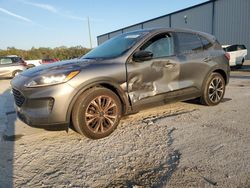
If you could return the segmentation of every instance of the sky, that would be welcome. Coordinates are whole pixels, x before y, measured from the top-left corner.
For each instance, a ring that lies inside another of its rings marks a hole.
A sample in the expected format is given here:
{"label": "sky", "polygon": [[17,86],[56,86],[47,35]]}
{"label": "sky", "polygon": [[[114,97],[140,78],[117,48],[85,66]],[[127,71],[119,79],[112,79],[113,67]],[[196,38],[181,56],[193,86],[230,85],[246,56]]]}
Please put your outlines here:
{"label": "sky", "polygon": [[14,47],[20,49],[29,49],[33,47],[37,48],[42,47],[49,47],[51,48],[63,46],[71,47],[80,45],[84,47],[90,47],[87,19],[89,16],[91,33],[91,39],[94,48],[97,44],[97,36],[109,32],[150,19],[201,3],[207,0],[143,0],[125,0],[121,1],[115,0],[0,0],[0,49],[5,49],[8,47]]}

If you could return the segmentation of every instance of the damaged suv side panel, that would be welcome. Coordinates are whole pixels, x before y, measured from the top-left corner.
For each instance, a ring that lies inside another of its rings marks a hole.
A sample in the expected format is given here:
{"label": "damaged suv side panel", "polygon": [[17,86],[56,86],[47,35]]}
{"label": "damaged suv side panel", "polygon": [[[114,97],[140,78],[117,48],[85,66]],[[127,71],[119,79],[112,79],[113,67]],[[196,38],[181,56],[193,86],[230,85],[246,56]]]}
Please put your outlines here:
{"label": "damaged suv side panel", "polygon": [[180,66],[174,54],[174,40],[172,33],[162,33],[151,36],[135,50],[140,52],[141,50],[148,51],[152,52],[153,56],[152,59],[147,60],[138,62],[133,59],[133,57],[129,58],[127,63],[128,93],[133,105],[143,99],[165,93],[171,91],[179,89],[178,81],[180,70]]}
{"label": "damaged suv side panel", "polygon": [[[151,36],[134,51],[134,52],[143,50],[150,51],[155,55],[150,60],[135,62],[132,57],[128,59],[127,65],[128,91],[133,106],[143,103],[144,99],[162,94],[166,95],[176,96],[189,94],[198,95],[200,94],[199,90],[203,82],[205,74],[216,64],[212,63],[212,58],[207,50],[205,50],[205,44],[209,44],[211,48],[212,42],[207,41],[204,37],[192,33],[176,32],[172,33],[168,32],[162,33]],[[159,49],[165,49],[164,53]],[[201,38],[205,41],[203,45]],[[211,57],[206,59],[205,57]]]}

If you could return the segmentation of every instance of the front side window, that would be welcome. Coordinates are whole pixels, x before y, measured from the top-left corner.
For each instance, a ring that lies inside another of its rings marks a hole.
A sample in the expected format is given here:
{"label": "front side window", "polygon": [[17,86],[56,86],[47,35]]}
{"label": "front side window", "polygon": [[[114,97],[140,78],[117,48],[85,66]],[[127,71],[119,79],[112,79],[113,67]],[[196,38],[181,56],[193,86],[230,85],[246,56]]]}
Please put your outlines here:
{"label": "front side window", "polygon": [[153,53],[153,58],[158,58],[165,57],[169,56],[174,55],[173,41],[173,37],[169,34],[162,34],[157,36],[152,38],[152,39],[147,42],[146,43],[145,45],[141,47],[141,50],[148,51]]}
{"label": "front side window", "polygon": [[179,46],[179,53],[191,53],[195,51],[203,50],[203,45],[200,39],[196,34],[188,33],[177,33],[177,37]]}
{"label": "front side window", "polygon": [[3,58],[1,59],[0,60],[0,64],[6,65],[7,64],[11,64],[12,62],[13,61],[9,58]]}

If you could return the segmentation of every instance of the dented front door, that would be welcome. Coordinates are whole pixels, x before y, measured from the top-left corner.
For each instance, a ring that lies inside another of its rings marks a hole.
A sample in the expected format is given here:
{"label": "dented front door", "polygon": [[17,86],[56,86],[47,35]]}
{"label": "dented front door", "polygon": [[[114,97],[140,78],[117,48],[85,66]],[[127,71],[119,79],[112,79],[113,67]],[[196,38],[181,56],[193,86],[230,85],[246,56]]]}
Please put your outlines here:
{"label": "dented front door", "polygon": [[149,61],[143,62],[132,62],[127,65],[128,75],[128,90],[129,96],[133,104],[142,100],[143,99],[179,89],[180,87],[178,83],[178,80],[180,72],[180,66],[178,62],[175,57],[171,57],[167,58],[154,59]]}
{"label": "dented front door", "polygon": [[154,54],[153,58],[150,60],[140,62],[136,62],[131,59],[127,64],[127,81],[128,93],[132,103],[134,105],[144,99],[151,97],[180,89],[178,81],[179,76],[180,72],[180,65],[174,53],[174,43],[171,34],[167,34],[165,33],[154,37],[143,45],[139,50],[149,51]]}

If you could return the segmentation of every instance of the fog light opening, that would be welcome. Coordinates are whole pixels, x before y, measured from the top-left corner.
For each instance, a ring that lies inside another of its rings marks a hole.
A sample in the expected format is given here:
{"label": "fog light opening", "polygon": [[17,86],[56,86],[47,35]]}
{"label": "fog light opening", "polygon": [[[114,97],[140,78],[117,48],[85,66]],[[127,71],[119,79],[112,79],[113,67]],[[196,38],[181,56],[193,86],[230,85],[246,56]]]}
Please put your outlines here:
{"label": "fog light opening", "polygon": [[48,108],[49,112],[51,113],[53,109],[54,103],[54,99],[52,98],[49,99]]}

